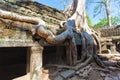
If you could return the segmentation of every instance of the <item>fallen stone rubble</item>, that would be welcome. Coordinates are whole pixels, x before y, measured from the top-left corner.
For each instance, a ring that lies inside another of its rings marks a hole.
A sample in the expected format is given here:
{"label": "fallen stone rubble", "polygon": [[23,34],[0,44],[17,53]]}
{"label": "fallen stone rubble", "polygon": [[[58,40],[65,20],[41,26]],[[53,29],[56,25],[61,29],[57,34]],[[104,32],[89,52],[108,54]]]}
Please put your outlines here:
{"label": "fallen stone rubble", "polygon": [[44,72],[43,71],[44,75],[44,79],[42,80],[120,80],[120,70],[119,68],[110,66],[109,69],[109,70],[101,68],[94,63],[92,63],[87,66],[75,71],[76,70],[68,69],[58,69],[51,67],[53,68],[49,68],[49,70],[45,71],[47,70],[43,70]]}

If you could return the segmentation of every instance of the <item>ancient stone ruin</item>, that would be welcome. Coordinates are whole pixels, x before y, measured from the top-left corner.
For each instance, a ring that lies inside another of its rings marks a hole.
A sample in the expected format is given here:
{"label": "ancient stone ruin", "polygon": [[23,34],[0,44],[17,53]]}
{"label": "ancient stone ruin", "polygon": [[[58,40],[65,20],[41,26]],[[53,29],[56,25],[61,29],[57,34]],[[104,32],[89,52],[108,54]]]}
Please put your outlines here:
{"label": "ancient stone ruin", "polygon": [[[51,55],[55,56],[56,49],[54,49],[58,47],[53,46],[53,49],[43,38],[43,40],[41,39],[42,44],[35,40],[33,39],[38,39],[32,37],[30,32],[26,29],[20,29],[19,26],[14,26],[13,23],[18,21],[13,21],[9,19],[0,18],[0,51],[1,55],[0,59],[1,63],[0,62],[1,68],[0,70],[2,70],[2,68],[4,72],[2,72],[0,71],[1,77],[0,78],[2,80],[9,80],[13,79],[17,80],[16,78],[26,75],[30,74],[31,75],[35,73],[36,75],[34,75],[31,77],[37,76],[39,76],[39,80],[41,77],[41,73],[43,65],[41,64],[47,64],[48,61],[46,55],[46,49],[53,50],[55,51],[50,51],[50,52],[51,54]],[[0,9],[8,11],[10,11],[23,15],[30,16],[34,16],[39,17],[43,19],[47,22],[47,26],[53,27],[53,32],[56,33],[56,29],[59,28],[59,24],[58,26],[59,21],[64,20],[64,14],[57,10],[43,5],[38,3],[29,1],[29,2],[24,1],[13,2],[16,0],[11,1],[3,0],[5,1],[0,1]],[[30,77],[28,76],[29,77],[25,77],[24,76],[24,80],[28,80]],[[36,69],[40,69],[39,74],[38,71],[36,74],[35,70]],[[26,24],[28,23],[21,22],[21,24],[27,25]],[[45,53],[45,55],[41,55],[44,53]],[[7,69],[8,69],[8,71],[4,71]],[[51,53],[51,52],[55,52],[53,53]],[[54,18],[53,16],[54,13]],[[50,55],[48,55],[49,56],[50,58]],[[44,61],[43,59],[44,56]],[[21,79],[22,80],[23,80],[23,78]],[[53,60],[55,60],[54,58]],[[9,70],[9,74],[8,72]],[[55,26],[57,27],[54,27]]]}
{"label": "ancient stone ruin", "polygon": [[[11,19],[0,17],[0,76],[0,80],[52,80],[97,80],[98,77],[99,79],[100,80],[120,80],[120,77],[119,68],[115,68],[120,66],[119,59],[120,61],[120,28],[114,29],[116,28],[108,29],[99,29],[100,35],[100,40],[101,44],[102,54],[98,54],[101,59],[108,64],[112,65],[108,69],[104,69],[97,66],[94,62],[80,69],[77,65],[73,65],[74,63],[73,57],[70,56],[72,55],[69,49],[69,41],[65,41],[61,44],[60,45],[56,45],[48,43],[45,39],[37,35],[31,36],[33,33],[28,29],[32,29],[31,28],[34,23],[30,22],[19,21],[12,19],[12,13],[11,15]],[[60,22],[65,20],[65,16],[62,12],[58,10],[41,4],[36,2],[34,2],[31,0],[20,0],[22,1],[16,0],[4,0],[0,1],[0,9],[6,11],[16,13],[20,15],[38,17],[42,19],[46,22],[47,29],[54,33],[56,35],[61,33],[63,31],[59,28],[60,26]],[[75,36],[75,41],[77,48],[77,53],[78,51],[77,58],[80,59],[81,57],[81,38],[78,34],[74,34]],[[116,71],[115,75],[110,74],[111,72],[109,69]],[[20,26],[27,26],[22,28]],[[15,25],[17,24],[18,26]]]}

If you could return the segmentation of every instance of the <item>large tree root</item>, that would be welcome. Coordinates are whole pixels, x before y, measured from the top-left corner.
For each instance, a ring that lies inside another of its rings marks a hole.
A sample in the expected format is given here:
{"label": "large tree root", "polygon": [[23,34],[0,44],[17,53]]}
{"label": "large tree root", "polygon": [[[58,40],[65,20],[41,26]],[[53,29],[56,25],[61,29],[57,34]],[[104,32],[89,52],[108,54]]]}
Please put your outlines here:
{"label": "large tree root", "polygon": [[74,38],[73,39],[69,41],[69,46],[66,47],[66,52],[67,56],[66,54],[68,60],[66,61],[68,61],[67,64],[72,65],[76,65],[77,63],[77,50]]}
{"label": "large tree root", "polygon": [[[81,46],[82,44],[81,55],[81,59],[78,61],[79,65],[77,65],[76,69],[78,69],[87,65],[91,62],[93,61],[91,60],[95,60],[97,64],[103,67],[105,67],[105,66],[102,60],[96,55],[99,53],[101,53],[101,47],[100,42],[98,36],[94,30],[90,29],[88,25],[87,24],[86,20],[85,16],[86,17],[84,9],[85,9],[85,0],[72,0],[70,5],[69,6],[65,11],[67,13],[68,11],[69,13],[71,9],[72,11],[72,14],[69,14],[72,16],[67,20],[74,20],[75,22],[75,27],[72,29],[79,34],[81,38],[82,42]],[[69,22],[67,21],[63,23]],[[75,10],[72,10],[73,8]],[[75,5],[77,6],[74,6]],[[73,7],[70,7],[71,6]]]}
{"label": "large tree root", "polygon": [[105,65],[108,66],[119,67],[120,69],[120,62],[118,61],[104,61]]}
{"label": "large tree root", "polygon": [[[80,32],[82,33],[78,33],[81,35],[82,41],[82,50],[81,54],[82,52],[81,58],[81,62],[83,62],[79,64],[76,68],[77,69],[83,67],[87,65],[91,62],[92,62],[94,58],[97,63],[98,64],[103,67],[105,67],[104,63],[101,61],[97,55],[96,50],[97,52],[97,49],[95,45],[95,42],[94,41],[97,41],[98,43],[97,39],[99,38],[96,38],[96,40],[94,40],[94,37],[91,36],[91,35],[84,31]],[[85,60],[85,61],[84,62],[84,60]]]}
{"label": "large tree root", "polygon": [[[33,34],[37,33],[40,37],[45,38],[48,43],[54,44],[56,44],[54,45],[63,43],[67,38],[70,42],[68,50],[69,50],[68,52],[70,56],[69,56],[71,64],[71,65],[75,65],[77,66],[75,67],[71,67],[76,70],[83,67],[87,65],[94,60],[96,61],[96,63],[103,67],[105,67],[104,63],[101,61],[97,55],[98,52],[99,54],[101,51],[101,49],[100,42],[96,34],[96,32],[89,28],[89,27],[86,22],[85,16],[86,16],[84,11],[85,7],[85,1],[83,0],[71,0],[74,1],[70,4],[72,7],[69,7],[67,10],[68,13],[70,9],[72,12],[70,15],[71,17],[61,25],[65,28],[65,31],[60,34],[56,36],[49,30],[47,30],[45,26],[45,22],[42,20],[38,18],[29,17],[21,15],[20,15],[13,13],[1,10],[0,11],[0,18],[7,19],[15,21],[19,21],[13,24],[16,26],[20,26],[22,28],[28,28]],[[77,65],[76,65],[77,61],[77,50],[74,37],[74,31],[78,33],[80,36],[82,41],[81,58],[80,63]],[[22,24],[22,25],[18,22],[24,22],[28,23],[28,24]],[[28,26],[29,23],[33,26]],[[97,52],[98,48],[100,50]],[[69,8],[73,8],[71,9]],[[68,68],[70,68],[69,66]]]}
{"label": "large tree root", "polygon": [[[93,61],[93,58],[95,60],[97,64],[104,68],[106,68],[103,62],[104,61],[100,61],[102,60],[97,56],[97,53],[102,53],[101,52],[101,50],[100,41],[99,41],[97,36],[95,32],[94,34],[95,31],[92,30],[88,28],[88,29],[89,30],[84,30],[87,29],[86,27],[85,29],[83,29],[79,32],[75,31],[80,35],[82,41],[81,44],[82,42],[81,46],[82,44],[81,55],[81,59],[78,61],[76,62],[78,63],[76,67],[74,69],[76,70],[85,66],[86,66]],[[65,25],[67,23],[70,24],[69,21],[65,21],[67,22],[64,22]],[[100,50],[97,52],[98,48]],[[72,55],[74,54],[70,55],[70,56],[74,56]]]}
{"label": "large tree root", "polygon": [[[53,34],[50,30],[47,30],[45,26],[45,22],[41,19],[36,17],[32,17],[20,15],[12,12],[5,11],[0,9],[0,17],[1,19],[6,21],[6,23],[12,23],[10,24],[18,27],[19,26],[21,28],[26,28],[30,30],[32,33],[33,31],[35,35],[35,32],[41,37],[45,38],[49,43],[54,44],[59,44],[64,42],[66,40],[64,39],[70,38],[68,39],[72,38],[71,39],[73,38],[73,33],[72,28],[66,29],[66,31],[65,31],[59,35],[56,36],[54,35]],[[70,26],[68,27],[73,27],[73,24],[66,24]],[[37,28],[37,33],[36,31]]]}
{"label": "large tree root", "polygon": [[[60,34],[56,36],[49,30],[47,30],[45,26],[45,22],[39,18],[25,16],[10,12],[6,11],[4,11],[0,9],[0,17],[1,19],[6,21],[6,23],[11,23],[9,24],[16,27],[20,26],[18,27],[23,29],[24,28],[25,28],[29,30],[33,33],[33,36],[36,32],[37,34],[37,35],[43,38],[45,38],[48,43],[54,44],[57,45],[55,44],[60,44],[64,42],[66,39],[70,40],[70,46],[69,44],[70,48],[69,46],[70,50],[69,48],[70,52],[68,52],[72,55],[71,57],[72,61],[71,61],[73,66],[74,65],[75,65],[77,61],[77,52],[76,43],[75,45],[73,30],[72,30],[74,26],[75,22],[74,24],[74,21],[70,20],[69,19],[67,23],[66,21],[64,28],[65,26],[65,31]],[[6,19],[8,20],[5,20]]]}
{"label": "large tree root", "polygon": [[98,54],[101,59],[111,61],[119,61],[120,59],[120,54]]}
{"label": "large tree root", "polygon": [[92,56],[89,56],[89,58],[83,62],[78,64],[76,64],[78,65],[74,67],[74,70],[77,70],[86,66],[90,63],[91,63],[93,59]]}

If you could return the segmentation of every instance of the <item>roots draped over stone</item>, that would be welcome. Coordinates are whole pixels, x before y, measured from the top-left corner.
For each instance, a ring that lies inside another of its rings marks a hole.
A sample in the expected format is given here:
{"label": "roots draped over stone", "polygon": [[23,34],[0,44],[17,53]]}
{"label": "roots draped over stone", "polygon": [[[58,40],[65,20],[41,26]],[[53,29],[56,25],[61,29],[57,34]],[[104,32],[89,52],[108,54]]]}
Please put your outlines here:
{"label": "roots draped over stone", "polygon": [[[65,21],[64,24],[68,23],[69,20],[73,20],[75,23],[73,24],[75,24],[73,28],[73,30],[79,34],[81,38],[82,41],[81,58],[78,62],[80,63],[76,66],[75,70],[76,69],[78,69],[87,65],[92,61],[95,60],[97,63],[98,64],[103,67],[105,67],[104,63],[101,61],[97,55],[99,53],[101,53],[101,49],[100,42],[98,38],[98,36],[94,30],[90,29],[90,28],[87,24],[86,20],[85,5],[85,0],[71,0],[71,3],[70,4],[64,12],[65,13],[67,14],[71,12],[70,16],[69,16],[68,20]],[[69,27],[68,24],[67,27]]]}
{"label": "roots draped over stone", "polygon": [[[56,36],[49,30],[47,30],[45,26],[46,26],[44,21],[42,19],[38,18],[25,16],[10,12],[6,11],[4,11],[0,9],[0,18],[5,19],[9,19],[8,22],[12,20],[15,21],[15,24],[12,25],[16,26],[25,27],[26,29],[26,25],[19,23],[25,22],[29,24],[29,23],[34,26],[28,27],[27,27],[33,34],[34,35],[36,33],[41,37],[46,39],[47,41],[48,42],[52,44],[60,44],[64,42],[67,38],[69,41],[69,48],[67,48],[67,51],[69,55],[70,59],[70,64],[72,65],[76,65],[78,61],[77,60],[77,50],[75,41],[74,32],[78,33],[81,38],[82,42],[81,59],[80,58],[78,65],[74,68],[77,69],[78,69],[85,66],[90,63],[94,58],[98,64],[104,67],[104,65],[102,61],[97,57],[97,49],[99,50],[98,52],[100,52],[100,43],[96,34],[94,30],[93,32],[92,28],[91,30],[87,24],[86,20],[85,5],[85,0],[70,0],[72,1],[71,3],[65,11],[67,14],[70,12],[69,17],[67,20],[62,23],[61,22],[61,26],[66,30],[60,34]],[[37,28],[37,33],[36,31]],[[28,24],[27,26],[29,26]]]}

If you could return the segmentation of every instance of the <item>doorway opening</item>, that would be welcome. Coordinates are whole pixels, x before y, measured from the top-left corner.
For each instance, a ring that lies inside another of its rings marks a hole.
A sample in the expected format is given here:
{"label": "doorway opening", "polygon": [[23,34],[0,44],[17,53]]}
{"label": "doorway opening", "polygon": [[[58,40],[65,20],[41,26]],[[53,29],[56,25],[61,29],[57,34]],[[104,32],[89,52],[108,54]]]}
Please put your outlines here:
{"label": "doorway opening", "polygon": [[0,48],[0,80],[11,80],[18,77],[22,76],[26,74],[27,59],[28,48],[26,47],[4,47]]}

